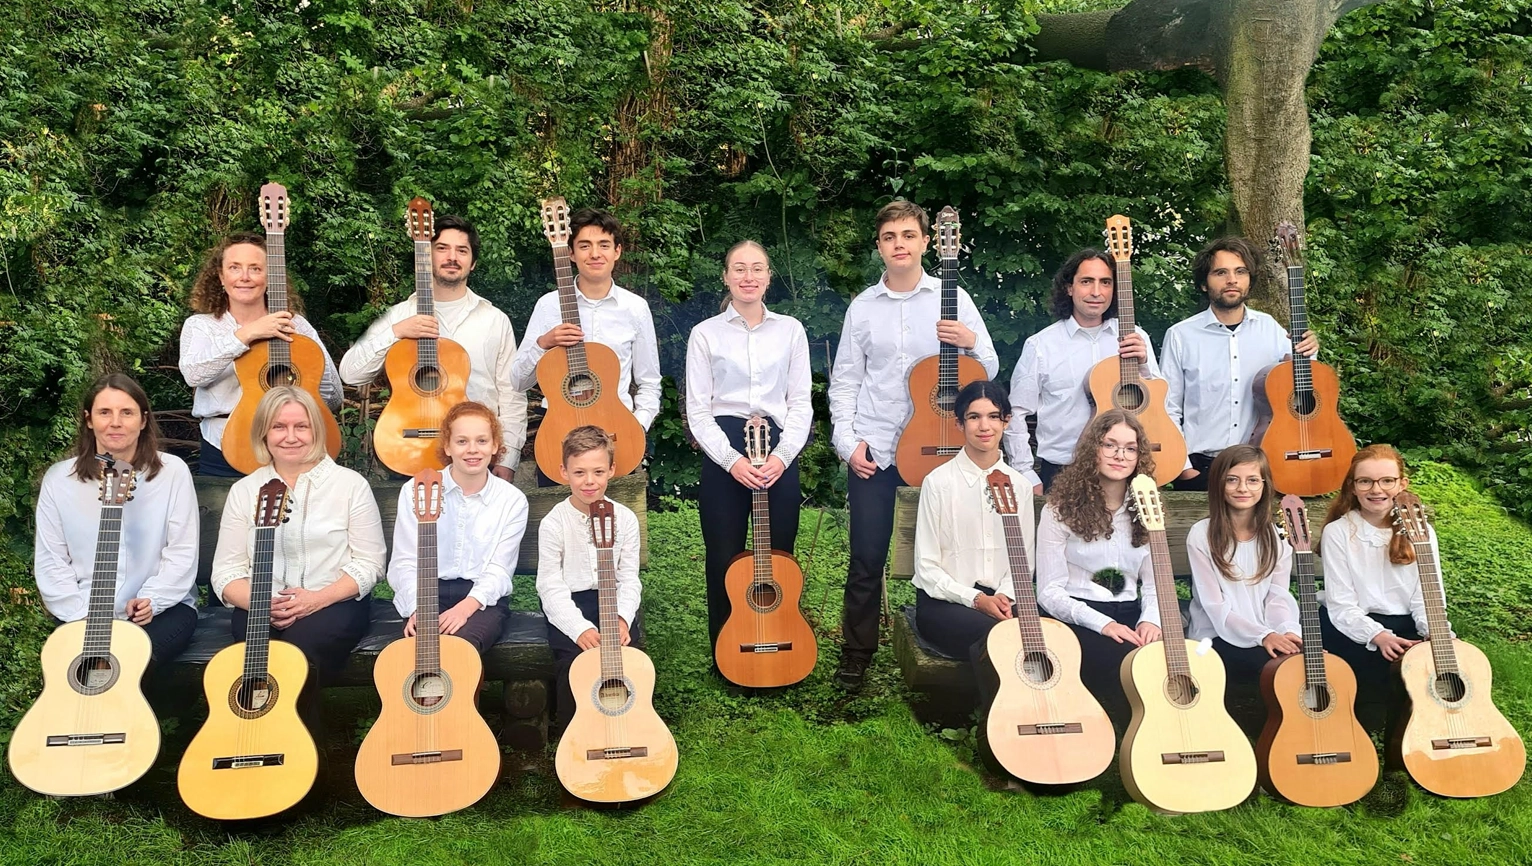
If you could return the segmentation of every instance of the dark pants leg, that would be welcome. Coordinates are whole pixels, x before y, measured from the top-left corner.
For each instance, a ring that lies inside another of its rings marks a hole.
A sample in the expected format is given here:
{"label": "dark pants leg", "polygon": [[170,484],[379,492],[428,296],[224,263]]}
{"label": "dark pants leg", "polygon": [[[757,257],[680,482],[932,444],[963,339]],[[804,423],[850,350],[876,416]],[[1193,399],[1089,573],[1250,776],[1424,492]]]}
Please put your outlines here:
{"label": "dark pants leg", "polygon": [[[1119,732],[1125,731],[1131,716],[1130,708],[1121,684],[1121,662],[1136,647],[1125,641],[1120,643],[1088,628],[1070,624],[1080,644],[1082,656],[1081,671],[1082,682],[1103,706]],[[1139,602],[1087,602],[1089,606],[1130,628],[1136,628],[1141,611]]]}
{"label": "dark pants leg", "polygon": [[1260,693],[1261,676],[1266,663],[1273,659],[1263,647],[1237,647],[1215,636],[1211,645],[1224,665],[1226,676],[1225,704],[1231,716],[1248,735],[1258,737],[1264,724],[1266,712]]}
{"label": "dark pants leg", "polygon": [[551,478],[544,473],[540,467],[536,465],[534,460],[534,468],[536,475],[536,486],[540,488],[555,487],[563,483]]}
{"label": "dark pants leg", "polygon": [[[921,637],[945,655],[967,659],[972,666],[979,691],[979,710],[981,718],[986,715],[998,690],[998,677],[987,655],[987,637],[998,620],[978,610],[950,602],[933,598],[923,591],[916,589],[916,627]],[[981,593],[993,596],[994,590],[978,587]]]}
{"label": "dark pants leg", "polygon": [[1173,489],[1177,491],[1207,491],[1209,482],[1208,474],[1216,453],[1210,454],[1197,453],[1189,455],[1191,467],[1200,473],[1194,478],[1187,480],[1178,480],[1174,482]]}
{"label": "dark pants leg", "polygon": [[220,448],[214,446],[203,437],[200,442],[197,470],[197,474],[202,476],[240,478],[244,476],[228,464]]}
{"label": "dark pants leg", "polygon": [[151,662],[149,670],[175,659],[189,645],[197,624],[198,616],[196,609],[187,604],[177,604],[156,615],[144,628],[151,642]]}
{"label": "dark pants leg", "polygon": [[897,489],[903,481],[896,466],[876,470],[869,479],[862,479],[851,471],[848,476],[848,500],[850,516],[849,538],[850,560],[843,602],[843,633],[842,662],[851,661],[865,665],[875,653],[878,645],[882,582],[893,529],[893,515]]}
{"label": "dark pants leg", "polygon": [[[508,615],[507,599],[502,599],[497,603],[471,614],[462,627],[456,632],[456,636],[467,640],[482,655],[498,641]],[[445,611],[465,599],[473,587],[472,581],[465,579],[441,580],[438,585],[439,609]]]}
{"label": "dark pants leg", "polygon": [[[575,711],[575,701],[570,682],[570,669],[575,658],[583,652],[574,641],[550,623],[548,629],[549,646],[553,656],[555,681],[553,698],[554,704],[551,714],[554,732],[562,733],[572,719]],[[571,593],[571,599],[583,615],[592,623],[599,623],[599,593],[597,589]],[[639,650],[644,647],[641,610],[630,625],[631,645]]]}
{"label": "dark pants leg", "polygon": [[1067,464],[1055,464],[1037,457],[1034,462],[1034,468],[1038,475],[1045,493],[1049,491],[1054,479]]}
{"label": "dark pants leg", "polygon": [[[1387,661],[1380,652],[1357,643],[1340,632],[1333,624],[1325,607],[1321,606],[1319,610],[1323,643],[1326,650],[1338,656],[1350,666],[1357,680],[1357,718],[1368,731],[1384,730],[1389,731],[1396,727],[1402,713],[1406,695],[1395,663]],[[1370,614],[1371,618],[1400,637],[1412,640],[1422,639],[1411,616]]]}
{"label": "dark pants leg", "polygon": [[[351,652],[366,633],[370,623],[370,599],[338,602],[295,622],[286,629],[270,629],[271,639],[291,643],[302,651],[309,663],[310,674],[300,697],[298,706],[300,715],[318,741],[322,736],[322,688],[337,677],[344,668]],[[248,615],[246,610],[235,608],[231,620],[231,631],[237,640],[245,640]]]}

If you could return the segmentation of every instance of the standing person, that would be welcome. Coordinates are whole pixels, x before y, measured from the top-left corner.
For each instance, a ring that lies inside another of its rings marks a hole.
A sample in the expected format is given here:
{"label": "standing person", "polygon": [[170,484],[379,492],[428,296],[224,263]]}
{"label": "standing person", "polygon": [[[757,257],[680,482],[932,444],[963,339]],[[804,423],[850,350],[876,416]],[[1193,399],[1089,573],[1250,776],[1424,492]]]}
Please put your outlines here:
{"label": "standing person", "polygon": [[[1193,279],[1198,291],[1206,295],[1208,308],[1170,327],[1163,342],[1163,372],[1168,384],[1166,411],[1185,434],[1191,466],[1176,482],[1177,490],[1208,490],[1209,469],[1218,452],[1230,446],[1251,441],[1257,423],[1254,388],[1258,373],[1290,356],[1293,348],[1288,332],[1271,316],[1247,307],[1252,277],[1263,266],[1258,248],[1239,237],[1225,237],[1208,244],[1193,261]],[[1317,356],[1319,344],[1315,333],[1307,330],[1296,349],[1310,358]]]}
{"label": "standing person", "polygon": [[466,390],[468,399],[485,405],[495,411],[505,441],[502,455],[491,469],[497,477],[512,482],[526,437],[527,407],[525,389],[518,388],[512,377],[512,365],[518,351],[514,329],[507,315],[468,287],[468,278],[479,260],[480,242],[475,226],[459,216],[448,215],[435,219],[431,253],[433,316],[416,314],[417,295],[413,292],[372,324],[360,340],[345,353],[339,367],[340,378],[345,384],[360,385],[373,381],[383,368],[388,352],[401,339],[442,338],[453,340],[464,348],[469,355],[470,371]]}
{"label": "standing person", "polygon": [[199,476],[240,477],[240,473],[228,465],[220,448],[227,419],[242,399],[242,388],[235,374],[234,361],[247,352],[256,341],[275,338],[291,342],[295,333],[312,339],[323,350],[326,363],[319,390],[328,408],[337,413],[341,406],[342,384],[330,355],[312,325],[302,316],[302,302],[289,285],[287,298],[291,310],[268,313],[265,239],[257,234],[240,232],[229,235],[208,253],[192,289],[191,304],[194,314],[186,320],[181,331],[179,366],[186,383],[194,388],[192,415],[200,421]]}
{"label": "standing person", "polygon": [[845,586],[842,629],[843,643],[836,680],[847,690],[859,690],[878,643],[880,589],[892,531],[896,489],[903,482],[894,461],[896,442],[914,410],[907,387],[909,370],[922,358],[938,353],[941,342],[956,346],[981,362],[989,378],[998,373],[998,359],[986,328],[968,292],[958,288],[958,320],[940,320],[940,279],[924,272],[920,261],[930,242],[929,219],[924,209],[909,201],[895,200],[882,208],[876,218],[876,245],[886,270],[880,280],[854,298],[847,310],[831,376],[828,394],[835,450],[848,465],[848,498],[850,514],[850,562]]}
{"label": "standing person", "polygon": [[[1055,476],[1068,464],[1085,427],[1095,414],[1087,388],[1091,369],[1102,359],[1118,356],[1140,360],[1146,378],[1162,378],[1147,333],[1137,326],[1130,334],[1119,334],[1115,288],[1115,261],[1097,249],[1084,249],[1071,256],[1053,277],[1051,306],[1055,322],[1027,339],[1011,380],[1010,394],[1014,411],[1005,442],[1010,464],[1026,476],[1039,496],[1050,488]],[[1037,415],[1037,453],[1034,461],[1025,417]]]}
{"label": "standing person", "polygon": [[[705,453],[698,500],[702,535],[706,551],[705,571],[711,645],[715,643],[732,610],[725,588],[725,575],[732,560],[746,549],[746,528],[755,489],[768,489],[772,548],[793,554],[798,527],[801,498],[797,457],[806,443],[812,426],[811,374],[806,331],[797,319],[768,311],[763,299],[771,280],[770,260],[764,248],[753,240],[737,242],[725,255],[723,277],[729,295],[720,314],[697,325],[691,332],[687,350],[686,409],[690,429]],[[745,455],[744,422],[757,413],[769,420],[771,456],[757,469]]]}
{"label": "standing person", "polygon": [[146,393],[134,379],[120,372],[98,378],[84,397],[72,456],[52,465],[44,475],[37,502],[34,571],[39,594],[48,613],[60,623],[84,620],[89,610],[100,528],[102,463],[96,455],[110,456],[119,470],[131,467],[135,475],[132,497],[122,510],[113,615],[143,627],[151,642],[151,664],[159,665],[179,655],[189,643],[197,623],[195,584],[199,543],[199,515],[190,472],[181,458],[159,451],[157,426]]}

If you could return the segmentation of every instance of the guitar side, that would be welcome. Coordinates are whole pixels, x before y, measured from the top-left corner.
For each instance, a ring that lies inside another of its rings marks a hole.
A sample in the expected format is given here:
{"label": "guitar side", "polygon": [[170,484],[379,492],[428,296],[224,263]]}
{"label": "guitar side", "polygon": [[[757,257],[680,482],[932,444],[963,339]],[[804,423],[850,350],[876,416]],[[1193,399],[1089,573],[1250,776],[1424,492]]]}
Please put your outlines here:
{"label": "guitar side", "polygon": [[1269,661],[1262,671],[1261,689],[1268,709],[1268,719],[1256,746],[1260,783],[1267,791],[1293,804],[1314,807],[1340,806],[1360,800],[1375,786],[1380,771],[1377,751],[1355,715],[1356,678],[1350,667],[1341,659],[1326,652],[1324,662],[1330,702],[1326,708],[1312,712],[1304,704],[1304,692],[1307,685],[1304,656],[1294,655]]}
{"label": "guitar side", "polygon": [[[730,565],[725,576],[725,591],[731,603],[731,615],[720,631],[715,647],[715,657],[720,671],[729,681],[742,686],[758,688],[784,686],[800,682],[812,672],[818,659],[816,635],[802,613],[800,605],[804,582],[802,571],[795,559],[784,551],[772,550],[772,579],[779,589],[780,598],[770,600],[774,605],[770,611],[758,612],[749,605],[754,582],[754,554],[750,551],[742,552]],[[741,645],[791,644],[791,649],[772,652],[743,652]]]}
{"label": "guitar side", "polygon": [[[1312,411],[1300,417],[1295,406],[1294,366],[1291,361],[1283,361],[1258,374],[1254,387],[1259,421],[1251,440],[1258,443],[1267,456],[1276,489],[1299,496],[1329,495],[1340,488],[1357,449],[1354,437],[1338,414],[1339,381],[1334,369],[1324,364],[1310,360],[1314,406]],[[1329,454],[1296,460],[1300,452],[1328,449]]]}
{"label": "guitar side", "polygon": [[549,478],[557,479],[562,462],[562,440],[572,430],[583,425],[595,425],[613,437],[616,451],[614,477],[629,474],[639,467],[646,449],[645,431],[634,414],[620,399],[616,387],[620,379],[620,363],[614,350],[602,344],[586,342],[584,346],[590,375],[595,383],[596,392],[586,405],[576,405],[566,394],[571,375],[567,347],[553,347],[539,360],[536,370],[538,384],[548,403],[548,409],[537,432],[534,448],[537,465]]}
{"label": "guitar side", "polygon": [[1086,386],[1096,407],[1095,415],[1116,408],[1133,414],[1143,426],[1154,450],[1152,455],[1155,463],[1154,477],[1156,484],[1163,486],[1173,481],[1184,470],[1188,455],[1184,436],[1169,416],[1166,406],[1169,383],[1162,379],[1140,378],[1138,385],[1142,393],[1137,392],[1132,385],[1122,385],[1119,357],[1113,356],[1099,361],[1092,369]]}
{"label": "guitar side", "polygon": [[[235,373],[241,388],[241,399],[229,416],[221,446],[225,459],[233,469],[247,475],[259,468],[251,441],[251,430],[257,405],[268,388],[269,339],[254,343],[249,350],[234,361]],[[289,346],[293,384],[308,392],[318,405],[326,430],[326,450],[333,459],[339,455],[342,444],[341,432],[333,415],[320,394],[319,387],[325,365],[324,351],[314,340],[302,335],[294,335]]]}
{"label": "guitar side", "polygon": [[[932,470],[949,461],[963,445],[963,435],[956,422],[952,406],[942,404],[939,386],[940,354],[921,359],[911,368],[908,378],[908,391],[914,407],[913,414],[901,432],[896,448],[895,462],[906,485],[918,487]],[[957,358],[958,389],[972,382],[989,378],[983,366],[976,358],[961,354]]]}
{"label": "guitar side", "polygon": [[[1488,660],[1479,648],[1460,640],[1452,640],[1459,671],[1467,690],[1462,700],[1451,702],[1438,698],[1432,687],[1436,671],[1429,641],[1411,647],[1400,661],[1399,673],[1405,685],[1409,701],[1408,716],[1398,743],[1405,766],[1412,778],[1429,792],[1448,797],[1478,797],[1501,793],[1516,784],[1524,772],[1526,760],[1525,745],[1518,734],[1493,703],[1491,693],[1492,673]],[[1445,747],[1444,741],[1466,739],[1481,740],[1485,745],[1461,748]]]}
{"label": "guitar side", "polygon": [[466,391],[470,370],[470,360],[465,348],[453,341],[438,337],[437,344],[439,386],[433,390],[422,389],[417,382],[418,360],[418,341],[402,340],[394,344],[386,355],[384,367],[392,392],[374,428],[374,449],[380,461],[392,471],[411,476],[422,469],[442,469],[442,464],[436,454],[439,436],[406,436],[406,430],[438,429],[450,408],[467,399]]}
{"label": "guitar side", "polygon": [[[672,781],[678,764],[678,753],[672,734],[653,709],[654,666],[646,654],[630,646],[621,648],[622,668],[632,690],[627,708],[607,714],[597,707],[596,693],[602,679],[600,648],[591,648],[575,658],[570,670],[570,682],[576,705],[575,714],[559,743],[554,761],[558,779],[570,793],[586,801],[609,803],[629,802],[655,795]],[[608,748],[646,748],[645,756],[607,758],[591,756]],[[614,731],[620,736],[621,742],[613,741]]]}

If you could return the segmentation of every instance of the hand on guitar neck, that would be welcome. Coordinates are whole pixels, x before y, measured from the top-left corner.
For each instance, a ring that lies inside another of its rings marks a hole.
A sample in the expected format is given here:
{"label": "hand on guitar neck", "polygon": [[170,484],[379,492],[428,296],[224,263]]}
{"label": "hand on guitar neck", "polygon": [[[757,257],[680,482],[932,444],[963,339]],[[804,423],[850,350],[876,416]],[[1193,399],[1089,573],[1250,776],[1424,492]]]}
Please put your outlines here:
{"label": "hand on guitar neck", "polygon": [[938,339],[943,343],[967,350],[973,349],[977,343],[977,336],[971,329],[959,321],[951,320],[939,320],[936,325]]}
{"label": "hand on guitar neck", "polygon": [[[576,640],[576,645],[582,650],[594,649],[600,646],[600,634],[598,629],[590,628],[581,633]],[[630,627],[626,620],[619,616],[617,620],[619,629],[621,647],[631,645]]]}
{"label": "hand on guitar neck", "polygon": [[583,332],[579,325],[568,323],[561,323],[548,330],[535,341],[539,347],[546,350],[558,347],[571,347],[583,341]]}
{"label": "hand on guitar neck", "polygon": [[237,329],[234,336],[248,347],[259,341],[274,338],[291,343],[295,332],[292,313],[286,309],[258,317]]}
{"label": "hand on guitar neck", "polygon": [[416,314],[404,319],[393,325],[391,330],[396,338],[400,340],[415,339],[440,339],[440,326],[434,315]]}
{"label": "hand on guitar neck", "polygon": [[1119,336],[1118,353],[1119,357],[1136,360],[1143,364],[1148,362],[1148,352],[1146,343],[1143,337],[1135,330]]}
{"label": "hand on guitar neck", "polygon": [[786,471],[786,466],[779,457],[773,455],[768,457],[764,465],[756,467],[747,459],[742,457],[736,460],[729,469],[731,476],[742,485],[750,489],[766,490],[773,486]]}

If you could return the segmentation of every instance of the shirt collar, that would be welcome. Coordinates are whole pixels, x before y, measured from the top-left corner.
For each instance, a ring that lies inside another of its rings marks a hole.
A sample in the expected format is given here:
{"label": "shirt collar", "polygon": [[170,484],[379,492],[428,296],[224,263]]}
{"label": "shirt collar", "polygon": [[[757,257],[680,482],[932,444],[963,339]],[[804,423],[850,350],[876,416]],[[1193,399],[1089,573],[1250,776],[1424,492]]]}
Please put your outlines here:
{"label": "shirt collar", "polygon": [[598,300],[590,298],[581,291],[578,287],[578,277],[577,275],[575,293],[578,302],[590,306],[597,306],[609,303],[614,303],[617,301],[619,294],[625,290],[614,281],[611,288],[606,296]]}
{"label": "shirt collar", "polygon": [[1350,523],[1357,538],[1362,542],[1372,547],[1377,548],[1387,547],[1392,540],[1393,534],[1392,528],[1386,529],[1376,527],[1361,516],[1359,511],[1353,510],[1346,513],[1346,518]]}
{"label": "shirt collar", "polygon": [[[1063,319],[1066,335],[1072,337],[1085,328],[1071,315]],[[1104,320],[1099,333],[1107,333],[1116,334],[1118,330],[1118,320],[1115,316]]]}
{"label": "shirt collar", "polygon": [[979,484],[987,483],[988,476],[997,469],[1003,470],[1004,462],[1003,458],[987,469],[979,467],[968,455],[966,449],[961,449],[953,459],[959,468],[960,476],[969,487]]}
{"label": "shirt collar", "polygon": [[873,292],[896,299],[912,297],[924,290],[930,290],[935,291],[941,289],[941,280],[931,274],[922,272],[922,276],[913,291],[905,293],[895,293],[886,284],[886,272],[883,273],[877,283],[872,288]]}
{"label": "shirt collar", "polygon": [[1211,307],[1209,307],[1193,317],[1198,327],[1230,333],[1243,328],[1251,319],[1252,311],[1247,306],[1244,317],[1232,331],[1217,318]]}
{"label": "shirt collar", "polygon": [[[731,323],[735,322],[739,322],[745,326],[748,331],[750,327],[740,312],[738,312],[731,301],[723,312],[726,321]],[[762,324],[773,319],[780,318],[779,314],[772,313],[763,303],[762,307],[764,312]]]}

